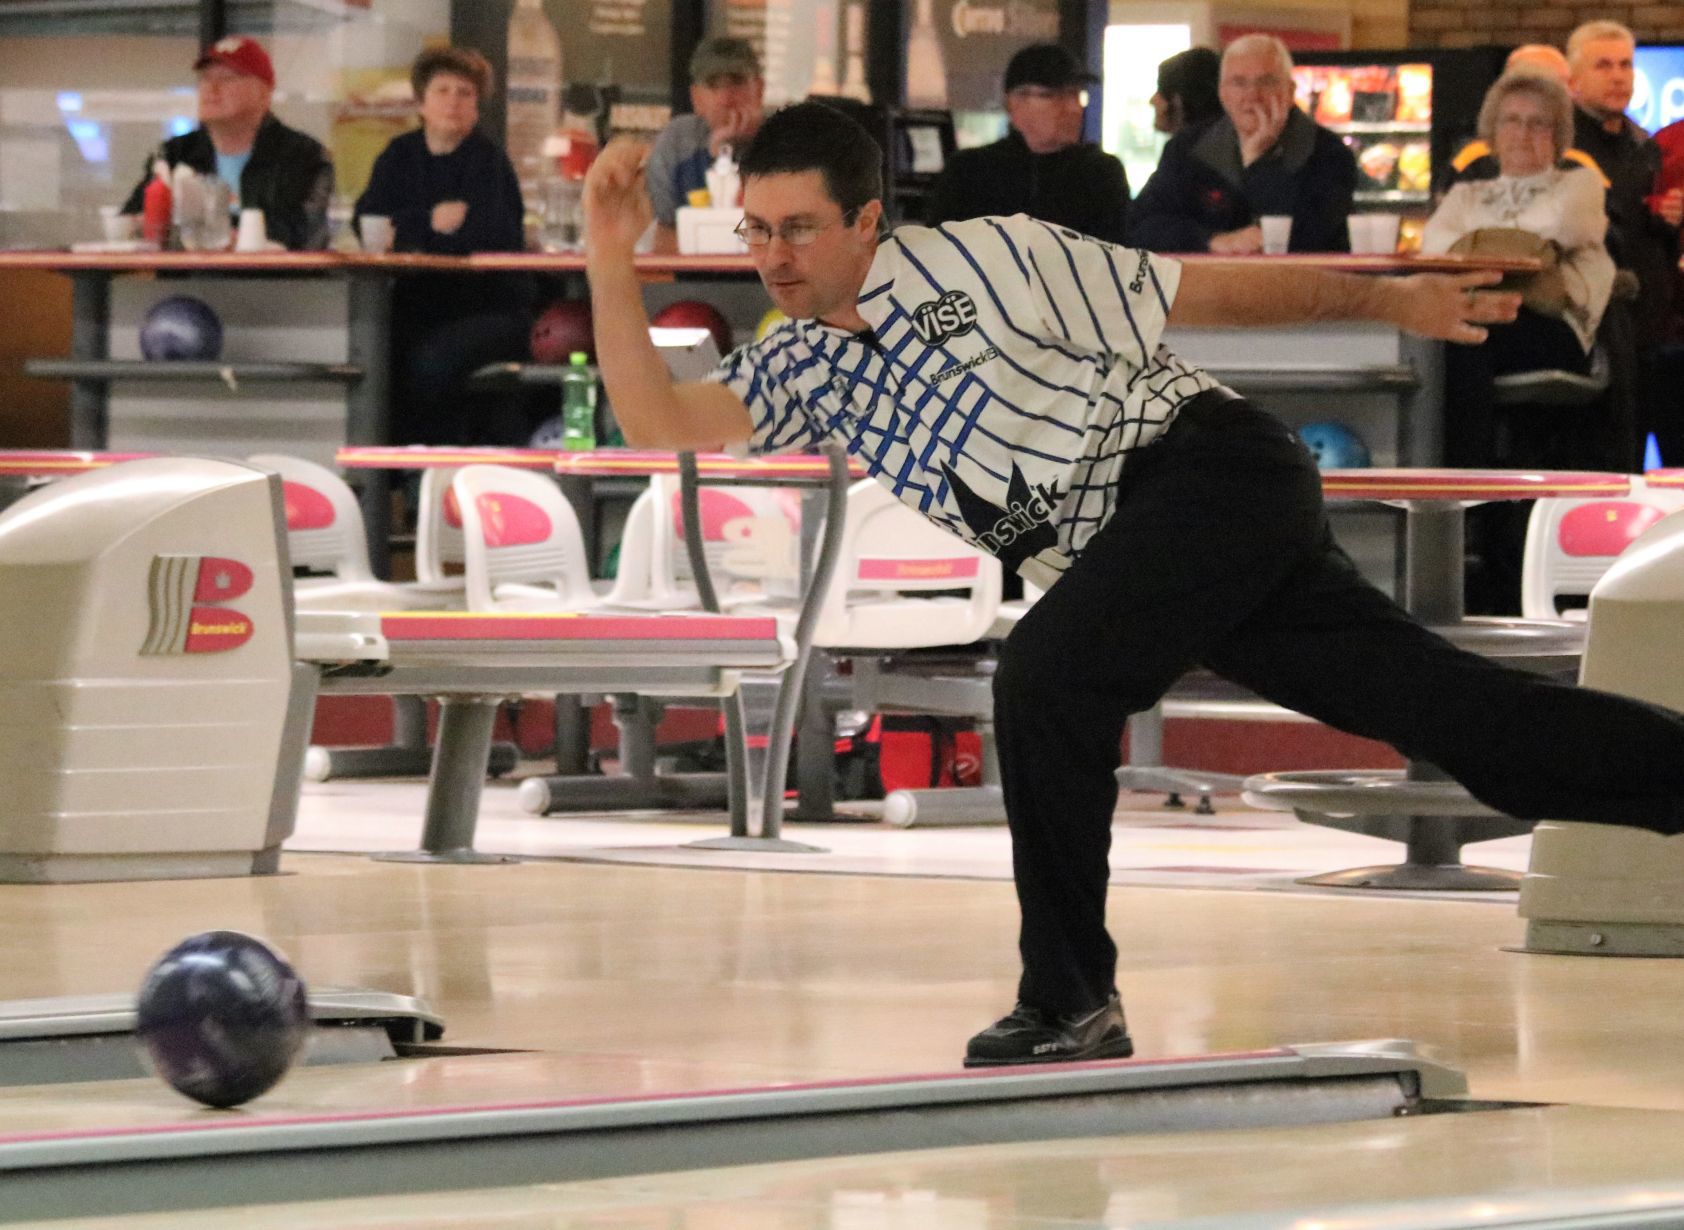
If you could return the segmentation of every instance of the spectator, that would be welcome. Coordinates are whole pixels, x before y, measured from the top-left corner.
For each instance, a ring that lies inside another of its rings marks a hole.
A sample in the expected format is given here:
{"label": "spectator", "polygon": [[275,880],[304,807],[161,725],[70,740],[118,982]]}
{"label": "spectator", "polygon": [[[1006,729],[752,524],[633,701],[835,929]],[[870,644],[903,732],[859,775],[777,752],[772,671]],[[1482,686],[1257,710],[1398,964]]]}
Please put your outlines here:
{"label": "spectator", "polygon": [[1163,61],[1158,68],[1157,89],[1150,101],[1154,111],[1154,130],[1172,137],[1185,128],[1200,127],[1218,118],[1222,113],[1218,92],[1221,58],[1214,50],[1195,46]]}
{"label": "spectator", "polygon": [[[1558,81],[1564,88],[1569,86],[1570,70],[1566,56],[1559,49],[1547,44],[1524,44],[1511,51],[1505,62],[1505,74],[1515,71],[1528,71],[1541,74]],[[1452,185],[1468,179],[1490,179],[1498,174],[1497,163],[1489,142],[1477,136],[1461,149],[1452,160],[1449,179]],[[1577,148],[1569,147],[1562,156],[1571,161],[1594,169],[1601,179],[1601,171],[1590,156]]]}
{"label": "spectator", "polygon": [[991,145],[955,154],[936,186],[926,219],[933,225],[985,216],[1008,216],[1020,213],[1110,242],[1121,242],[1129,204],[1129,186],[1120,161],[1081,139],[1087,86],[1096,80],[1067,49],[1055,44],[1038,44],[1020,49],[1009,62],[1003,80],[1009,132]]}
{"label": "spectator", "polygon": [[1653,195],[1661,160],[1661,150],[1624,113],[1633,96],[1635,39],[1623,25],[1597,20],[1577,27],[1567,41],[1571,93],[1576,104],[1574,144],[1594,159],[1607,181],[1608,249],[1619,267],[1636,275],[1638,295],[1632,317],[1631,353],[1636,375],[1635,429],[1631,431],[1626,466],[1640,465],[1642,443],[1651,430],[1660,438],[1662,451],[1684,456],[1684,433],[1671,406],[1676,399],[1660,367],[1660,353],[1671,325],[1673,268],[1677,252],[1680,220],[1684,220],[1684,191]]}
{"label": "spectator", "polygon": [[1167,144],[1157,169],[1137,199],[1130,217],[1130,244],[1153,251],[1251,253],[1263,250],[1259,218],[1268,215],[1291,215],[1291,252],[1348,252],[1347,218],[1351,211],[1357,171],[1354,156],[1336,134],[1316,124],[1294,105],[1290,54],[1279,40],[1267,35],[1247,35],[1229,45],[1222,58],[1219,95],[1224,115],[1200,128],[1183,130]]}
{"label": "spectator", "polygon": [[[1488,91],[1477,120],[1479,137],[1491,147],[1499,171],[1494,178],[1466,181],[1454,186],[1424,228],[1423,252],[1439,255],[1476,233],[1519,231],[1550,245],[1560,257],[1555,270],[1535,278],[1514,322],[1492,324],[1483,344],[1446,347],[1446,455],[1451,465],[1586,468],[1610,463],[1606,413],[1575,407],[1558,409],[1530,405],[1507,421],[1493,407],[1495,376],[1527,370],[1554,369],[1587,374],[1597,331],[1610,298],[1616,269],[1602,242],[1608,228],[1601,177],[1595,170],[1564,159],[1573,130],[1574,107],[1565,89],[1554,79],[1524,69],[1507,73]],[[1527,509],[1519,506],[1472,510],[1468,523],[1476,565],[1468,597],[1470,609],[1503,614],[1519,611],[1521,558]]]}
{"label": "spectator", "polygon": [[761,65],[751,45],[741,38],[717,37],[704,40],[697,47],[690,60],[690,97],[693,113],[674,117],[657,137],[646,164],[646,179],[655,217],[655,251],[665,253],[677,252],[676,210],[689,203],[690,193],[706,188],[706,171],[724,148],[739,149],[747,145],[763,120],[764,81]]}
{"label": "spectator", "polygon": [[[314,139],[281,123],[270,111],[276,76],[269,56],[256,40],[234,35],[210,45],[195,62],[200,128],[166,141],[158,155],[172,168],[183,162],[201,175],[214,175],[230,186],[234,208],[258,208],[264,212],[268,238],[294,250],[326,248],[329,236],[327,213],[333,190],[333,169],[327,150]],[[149,165],[122,207],[123,214],[139,215],[145,187],[153,174]]]}
{"label": "spectator", "polygon": [[[394,138],[375,162],[368,187],[355,205],[357,223],[370,214],[392,219],[395,251],[456,255],[485,251],[521,251],[524,247],[523,203],[515,170],[505,152],[477,130],[480,104],[492,90],[491,67],[477,51],[435,47],[421,52],[410,73],[422,127]],[[530,428],[522,404],[503,404],[471,421],[463,421],[463,386],[470,374],[488,363],[526,358],[531,327],[532,289],[529,278],[521,274],[411,273],[397,280],[393,297],[394,440],[407,444],[525,444]]]}

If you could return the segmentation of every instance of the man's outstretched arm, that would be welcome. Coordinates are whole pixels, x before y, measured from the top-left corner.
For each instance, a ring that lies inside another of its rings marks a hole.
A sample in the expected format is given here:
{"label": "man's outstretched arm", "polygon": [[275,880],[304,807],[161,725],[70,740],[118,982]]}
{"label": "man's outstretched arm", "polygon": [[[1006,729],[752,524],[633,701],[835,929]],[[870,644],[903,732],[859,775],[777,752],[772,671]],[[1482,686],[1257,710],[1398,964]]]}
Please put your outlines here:
{"label": "man's outstretched arm", "polygon": [[1520,295],[1488,290],[1503,279],[1495,270],[1447,275],[1419,274],[1401,278],[1345,274],[1281,266],[1197,261],[1182,264],[1179,286],[1168,316],[1170,325],[1197,326],[1264,327],[1324,321],[1370,321],[1391,324],[1419,335],[1468,344],[1482,343],[1488,335],[1484,325],[1513,321],[1520,307]]}
{"label": "man's outstretched arm", "polygon": [[598,364],[616,419],[630,445],[683,450],[713,449],[748,440],[753,432],[750,412],[738,396],[723,384],[707,382],[674,383],[657,348],[652,343],[633,256],[635,244],[651,220],[652,212],[644,182],[645,146],[631,141],[612,142],[595,161],[586,179],[587,263]]}

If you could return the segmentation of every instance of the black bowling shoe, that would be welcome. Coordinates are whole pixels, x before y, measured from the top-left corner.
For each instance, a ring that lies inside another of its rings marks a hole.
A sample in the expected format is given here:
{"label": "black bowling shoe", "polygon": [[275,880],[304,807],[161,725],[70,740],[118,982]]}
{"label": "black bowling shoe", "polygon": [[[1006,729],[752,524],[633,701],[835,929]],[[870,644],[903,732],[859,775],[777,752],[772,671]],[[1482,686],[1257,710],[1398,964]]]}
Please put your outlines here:
{"label": "black bowling shoe", "polygon": [[964,1061],[965,1067],[991,1067],[1131,1057],[1133,1048],[1118,995],[1114,992],[1105,1005],[1090,1012],[1057,1016],[1020,1002],[1010,1014],[970,1039]]}

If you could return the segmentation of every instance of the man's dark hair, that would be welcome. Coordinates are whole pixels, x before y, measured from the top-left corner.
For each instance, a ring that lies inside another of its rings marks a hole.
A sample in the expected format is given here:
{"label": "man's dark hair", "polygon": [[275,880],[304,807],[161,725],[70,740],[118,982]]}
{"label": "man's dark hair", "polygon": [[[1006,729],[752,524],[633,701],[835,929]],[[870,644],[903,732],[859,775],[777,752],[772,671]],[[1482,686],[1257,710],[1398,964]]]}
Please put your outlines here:
{"label": "man's dark hair", "polygon": [[867,203],[883,197],[883,153],[878,143],[862,125],[841,112],[821,103],[803,102],[785,107],[767,117],[739,159],[739,174],[744,178],[818,170],[823,176],[827,193],[850,219]]}
{"label": "man's dark hair", "polygon": [[1221,58],[1214,50],[1195,46],[1163,61],[1158,68],[1157,91],[1167,99],[1180,98],[1182,106],[1182,123],[1188,127],[1195,127],[1223,115],[1218,93]]}

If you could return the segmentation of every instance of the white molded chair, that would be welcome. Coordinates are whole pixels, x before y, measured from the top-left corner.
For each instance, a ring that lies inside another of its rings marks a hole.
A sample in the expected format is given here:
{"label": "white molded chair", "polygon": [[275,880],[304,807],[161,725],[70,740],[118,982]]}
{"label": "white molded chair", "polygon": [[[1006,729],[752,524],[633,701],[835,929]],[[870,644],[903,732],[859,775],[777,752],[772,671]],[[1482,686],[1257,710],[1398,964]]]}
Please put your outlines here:
{"label": "white molded chair", "polygon": [[1561,610],[1558,601],[1564,596],[1588,597],[1595,585],[1633,541],[1669,513],[1684,507],[1684,491],[1649,487],[1640,476],[1633,476],[1631,494],[1622,498],[1542,499],[1536,501],[1527,528],[1523,559],[1522,588],[1522,615],[1530,619],[1585,619],[1584,608]]}
{"label": "white molded chair", "polygon": [[[720,488],[703,485],[698,490],[704,554],[723,609],[764,602],[793,606],[797,600],[799,511],[789,500],[794,493],[772,488]],[[617,580],[605,603],[635,609],[694,610],[701,605],[683,538],[683,519],[677,481],[667,476],[655,476],[630,509],[623,534]]]}
{"label": "white molded chair", "polygon": [[1000,611],[1002,578],[1000,561],[954,537],[908,507],[877,481],[865,479],[850,488],[847,500],[847,521],[837,568],[820,610],[813,643],[828,648],[886,650],[969,644],[987,637]]}
{"label": "white molded chair", "polygon": [[295,599],[300,608],[382,610],[423,609],[447,604],[436,597],[375,578],[370,564],[365,526],[355,494],[338,474],[316,463],[288,455],[260,454],[248,457],[248,463],[275,473],[282,479],[289,554],[293,565],[329,575],[300,578],[294,584]]}
{"label": "white molded chair", "polygon": [[417,585],[430,591],[460,596],[466,587],[463,574],[448,571],[449,565],[465,568],[465,552],[460,511],[456,504],[451,485],[460,467],[442,467],[422,470],[417,515],[417,536],[415,558]]}
{"label": "white molded chair", "polygon": [[[294,580],[295,602],[300,609],[331,610],[420,610],[461,608],[462,586],[436,586],[425,583],[390,583],[374,577],[369,559],[365,526],[356,496],[338,474],[313,462],[287,455],[259,454],[247,458],[250,464],[276,473],[283,483],[289,554],[293,565],[331,574]],[[425,775],[430,769],[425,707],[421,697],[394,697],[394,733],[391,745],[369,748],[308,747],[304,762],[304,777],[320,782],[336,778]],[[500,749],[498,763],[512,768],[512,759]]]}
{"label": "white molded chair", "polygon": [[586,610],[602,603],[591,584],[582,533],[575,512],[551,476],[494,465],[471,465],[458,470],[450,486],[461,514],[468,608],[475,611]]}

